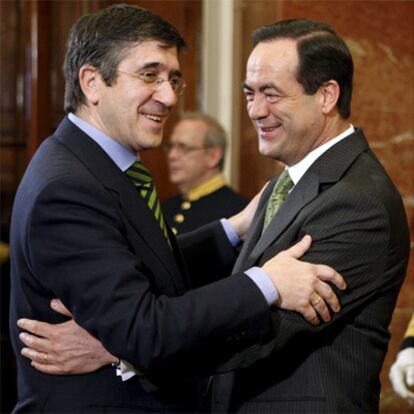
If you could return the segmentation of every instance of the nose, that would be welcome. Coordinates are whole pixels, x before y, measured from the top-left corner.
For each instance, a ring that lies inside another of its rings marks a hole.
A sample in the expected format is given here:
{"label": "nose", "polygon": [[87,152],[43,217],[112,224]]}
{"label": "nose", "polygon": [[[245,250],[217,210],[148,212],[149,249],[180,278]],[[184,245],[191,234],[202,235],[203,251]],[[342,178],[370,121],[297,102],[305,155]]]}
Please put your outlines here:
{"label": "nose", "polygon": [[175,145],[171,145],[168,149],[167,153],[167,157],[168,161],[172,161],[178,159],[180,155],[180,153],[177,146]]}
{"label": "nose", "polygon": [[251,120],[255,120],[266,117],[269,113],[269,110],[266,99],[261,95],[259,94],[255,94],[252,101],[248,102],[247,104],[247,108],[249,116]]}
{"label": "nose", "polygon": [[166,80],[160,84],[157,88],[153,95],[153,98],[157,101],[168,107],[172,107],[172,106],[176,105],[178,99],[176,93],[173,89],[169,81]]}

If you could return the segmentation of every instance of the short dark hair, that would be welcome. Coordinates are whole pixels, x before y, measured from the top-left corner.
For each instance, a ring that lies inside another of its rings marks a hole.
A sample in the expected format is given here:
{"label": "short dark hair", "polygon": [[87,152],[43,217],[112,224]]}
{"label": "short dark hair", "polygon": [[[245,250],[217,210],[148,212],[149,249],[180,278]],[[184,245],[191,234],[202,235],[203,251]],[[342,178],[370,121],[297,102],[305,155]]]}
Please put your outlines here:
{"label": "short dark hair", "polygon": [[329,25],[320,21],[304,19],[290,19],[281,21],[271,25],[262,27],[255,31],[252,36],[254,46],[261,42],[266,42],[279,39],[292,39],[297,40],[297,49],[299,61],[296,77],[298,82],[302,84],[306,94],[313,95],[326,82],[330,80],[336,80],[340,87],[340,94],[337,105],[340,115],[345,119],[350,117],[353,82],[353,63],[352,56],[347,46],[342,38],[338,36],[334,29]]}
{"label": "short dark hair", "polygon": [[86,100],[79,83],[79,70],[84,64],[89,64],[97,68],[106,84],[110,86],[116,77],[116,69],[121,60],[125,57],[129,49],[137,42],[148,40],[155,40],[159,41],[168,48],[176,46],[178,52],[186,47],[186,43],[174,26],[159,16],[141,7],[123,4],[117,4],[79,18],[70,31],[64,65],[65,85],[65,99],[64,108],[66,112],[74,112],[80,104],[85,104]]}

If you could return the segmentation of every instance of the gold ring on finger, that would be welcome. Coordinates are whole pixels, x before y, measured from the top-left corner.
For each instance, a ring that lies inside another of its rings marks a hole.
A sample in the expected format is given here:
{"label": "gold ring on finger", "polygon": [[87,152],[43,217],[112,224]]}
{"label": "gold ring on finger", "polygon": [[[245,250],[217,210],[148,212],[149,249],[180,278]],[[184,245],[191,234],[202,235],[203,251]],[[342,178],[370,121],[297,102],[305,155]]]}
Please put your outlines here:
{"label": "gold ring on finger", "polygon": [[317,297],[319,298],[315,299],[317,300],[311,301],[311,305],[314,306],[320,305],[319,304],[321,301],[322,300],[320,296]]}

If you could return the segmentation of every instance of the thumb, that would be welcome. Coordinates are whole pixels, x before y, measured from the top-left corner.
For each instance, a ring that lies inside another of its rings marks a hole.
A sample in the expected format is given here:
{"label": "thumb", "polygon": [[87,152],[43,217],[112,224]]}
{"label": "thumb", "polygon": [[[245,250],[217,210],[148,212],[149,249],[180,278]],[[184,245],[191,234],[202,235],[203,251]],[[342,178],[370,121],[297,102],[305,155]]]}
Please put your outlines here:
{"label": "thumb", "polygon": [[292,246],[284,252],[284,254],[294,258],[298,259],[304,255],[310,247],[312,242],[312,239],[310,235],[305,235],[301,240]]}
{"label": "thumb", "polygon": [[72,313],[66,308],[60,300],[56,298],[51,300],[50,305],[51,307],[54,311],[69,317],[72,317]]}

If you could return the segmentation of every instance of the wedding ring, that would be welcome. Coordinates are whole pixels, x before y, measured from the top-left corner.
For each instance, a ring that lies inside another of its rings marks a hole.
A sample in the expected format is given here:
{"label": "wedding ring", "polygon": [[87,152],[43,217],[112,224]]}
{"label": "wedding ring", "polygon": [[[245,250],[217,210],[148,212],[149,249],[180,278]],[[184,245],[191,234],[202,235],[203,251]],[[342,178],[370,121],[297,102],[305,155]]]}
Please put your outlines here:
{"label": "wedding ring", "polygon": [[314,301],[312,302],[311,300],[311,305],[313,306],[317,306],[321,301],[322,300],[320,296],[318,296],[318,298]]}

